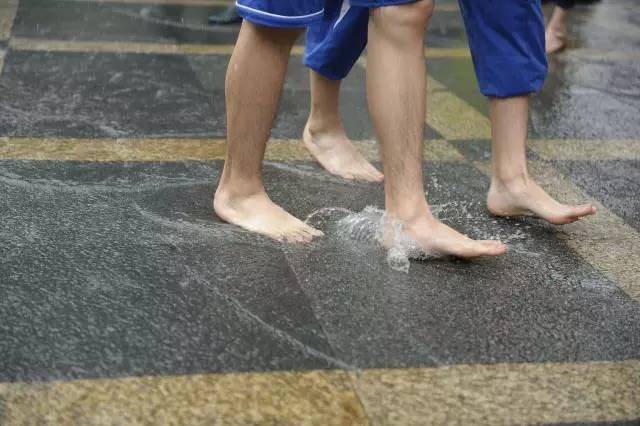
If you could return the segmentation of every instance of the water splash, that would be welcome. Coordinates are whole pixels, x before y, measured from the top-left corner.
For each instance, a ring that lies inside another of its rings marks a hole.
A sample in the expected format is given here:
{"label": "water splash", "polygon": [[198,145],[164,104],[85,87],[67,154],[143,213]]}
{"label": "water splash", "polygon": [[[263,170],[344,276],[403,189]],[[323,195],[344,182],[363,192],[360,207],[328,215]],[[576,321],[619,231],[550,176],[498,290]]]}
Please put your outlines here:
{"label": "water splash", "polygon": [[[397,271],[409,273],[411,259],[432,259],[442,257],[439,253],[424,251],[405,231],[402,224],[387,217],[384,210],[369,206],[358,212],[342,208],[327,207],[315,211],[307,217],[306,222],[317,228],[321,228],[327,236],[335,236],[357,247],[379,245],[386,248],[386,258],[388,266]],[[473,239],[498,240],[508,244],[510,251],[530,256],[540,256],[539,247],[532,246],[535,241],[531,234],[532,226],[526,222],[516,223],[516,230],[487,225],[489,222],[497,226],[498,221],[489,219],[486,214],[482,214],[483,207],[480,202],[455,201],[431,206],[432,212],[437,219],[447,222],[452,220],[456,222],[462,220],[473,227]]]}
{"label": "water splash", "polygon": [[384,211],[368,205],[362,212],[349,212],[335,223],[334,229],[339,238],[345,239],[360,244],[379,244],[387,248],[387,263],[392,269],[403,272],[408,273],[410,268],[410,259],[433,257],[418,246],[416,242],[404,232],[402,224],[387,217]]}

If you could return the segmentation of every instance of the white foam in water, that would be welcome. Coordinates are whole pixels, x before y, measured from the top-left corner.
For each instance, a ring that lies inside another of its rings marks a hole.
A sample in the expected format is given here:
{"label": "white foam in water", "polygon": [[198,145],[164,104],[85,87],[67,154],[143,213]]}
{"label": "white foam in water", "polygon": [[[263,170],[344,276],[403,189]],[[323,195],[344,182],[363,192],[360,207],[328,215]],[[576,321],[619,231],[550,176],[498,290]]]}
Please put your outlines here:
{"label": "white foam in water", "polygon": [[385,229],[393,233],[391,235],[393,243],[387,251],[387,263],[392,269],[403,272],[408,273],[410,266],[410,259],[422,258],[426,258],[427,254],[403,231],[401,223],[397,222],[389,223],[384,211],[368,205],[362,212],[351,212],[337,221],[336,228],[340,237],[348,239],[357,243],[377,243],[383,245],[385,234]]}
{"label": "white foam in water", "polygon": [[[404,232],[402,224],[398,222],[389,222],[384,211],[369,205],[360,212],[354,212],[347,209],[330,207],[319,209],[308,216],[306,222],[314,226],[325,230],[357,245],[378,244],[388,247],[391,240],[391,247],[387,249],[387,263],[392,269],[408,273],[411,259],[429,259],[439,257],[437,253],[427,253],[422,249]],[[486,224],[487,218],[477,213],[483,208],[478,202],[457,202],[448,203],[431,206],[433,215],[440,220],[447,219],[464,219],[468,223],[477,224],[473,237],[477,239],[493,239],[502,241],[509,245],[511,251],[528,255],[539,256],[530,245],[529,225],[515,223],[520,229],[508,233],[494,227],[487,228],[481,224]],[[496,224],[495,220],[491,222]]]}

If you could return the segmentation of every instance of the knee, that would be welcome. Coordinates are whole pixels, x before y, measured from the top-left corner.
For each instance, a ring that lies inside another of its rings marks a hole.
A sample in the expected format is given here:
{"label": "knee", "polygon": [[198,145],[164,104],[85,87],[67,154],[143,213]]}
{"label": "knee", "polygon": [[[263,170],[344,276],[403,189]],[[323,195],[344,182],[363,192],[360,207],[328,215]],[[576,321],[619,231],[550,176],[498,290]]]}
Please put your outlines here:
{"label": "knee", "polygon": [[254,24],[245,20],[243,22],[241,32],[246,29],[255,40],[253,40],[252,44],[257,45],[256,41],[258,40],[267,45],[275,51],[288,56],[291,49],[295,43],[296,39],[302,34],[303,30],[296,28],[280,28],[270,27]]}
{"label": "knee", "polygon": [[410,16],[408,16],[406,24],[412,26],[416,27],[425,28],[428,22],[433,14],[435,5],[434,4],[434,0],[419,0],[413,3],[410,3],[406,6],[409,8]]}
{"label": "knee", "polygon": [[428,22],[434,11],[434,0],[419,0],[410,3],[392,6],[387,6],[376,9],[372,12],[373,20],[373,24],[385,27],[391,32],[401,31],[413,31],[420,34],[421,37],[427,26]]}

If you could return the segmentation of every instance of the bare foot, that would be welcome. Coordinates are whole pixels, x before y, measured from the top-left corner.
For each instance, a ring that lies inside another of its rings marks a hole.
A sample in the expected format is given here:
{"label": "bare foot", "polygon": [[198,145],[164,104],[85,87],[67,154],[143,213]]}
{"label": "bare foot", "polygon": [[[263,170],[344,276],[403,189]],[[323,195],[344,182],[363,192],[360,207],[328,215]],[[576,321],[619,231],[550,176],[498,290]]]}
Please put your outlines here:
{"label": "bare foot", "polygon": [[566,33],[557,31],[551,29],[547,29],[545,33],[545,48],[547,54],[552,54],[557,53],[563,50],[567,46],[566,37]]}
{"label": "bare foot", "polygon": [[407,234],[427,255],[448,255],[463,258],[472,258],[484,256],[498,256],[503,254],[507,251],[507,246],[499,241],[491,240],[473,240],[453,229],[427,214],[409,222],[402,222],[402,226],[403,232]]}
{"label": "bare foot", "polygon": [[221,219],[250,231],[264,235],[280,241],[290,242],[294,243],[311,241],[314,237],[323,236],[322,232],[310,226],[286,212],[286,211],[271,201],[266,193],[262,192],[246,197],[231,196],[229,191],[219,187],[214,197],[213,206],[216,213]]}
{"label": "bare foot", "polygon": [[557,225],[575,222],[583,217],[596,214],[596,207],[591,204],[573,206],[561,204],[555,200],[533,181],[527,181],[527,183],[510,188],[505,185],[492,183],[487,198],[488,209],[496,216],[535,216]]}
{"label": "bare foot", "polygon": [[360,180],[374,182],[381,182],[384,176],[370,163],[366,160],[349,139],[346,135],[343,129],[326,132],[311,131],[308,122],[304,129],[303,136],[304,144],[316,160],[329,172],[333,174],[347,179]]}

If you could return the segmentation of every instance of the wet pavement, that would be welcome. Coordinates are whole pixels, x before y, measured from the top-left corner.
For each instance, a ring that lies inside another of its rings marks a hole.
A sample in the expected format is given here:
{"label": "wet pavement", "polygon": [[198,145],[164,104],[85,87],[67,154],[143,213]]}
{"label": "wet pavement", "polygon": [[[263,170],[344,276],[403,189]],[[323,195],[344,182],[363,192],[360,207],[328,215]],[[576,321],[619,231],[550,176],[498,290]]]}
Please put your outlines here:
{"label": "wet pavement", "polygon": [[[633,0],[608,0],[573,11],[569,50],[550,59],[551,72],[543,91],[532,98],[529,155],[533,175],[555,196],[572,203],[591,198],[599,207],[599,216],[561,228],[533,219],[495,219],[486,212],[490,149],[486,101],[477,90],[459,12],[454,1],[439,1],[428,34],[429,105],[424,169],[429,198],[442,220],[476,238],[501,238],[511,250],[501,258],[464,261],[445,259],[412,262],[407,273],[390,268],[386,254],[363,229],[344,228],[344,219],[384,202],[381,185],[343,181],[324,172],[306,153],[299,140],[309,107],[308,75],[301,62],[301,45],[295,48],[265,167],[265,180],[272,199],[325,231],[326,237],[306,246],[286,246],[227,225],[211,214],[211,198],[225,157],[224,73],[238,27],[209,27],[207,15],[223,9],[226,2],[203,0],[0,0],[0,251],[0,424],[547,424],[640,425],[640,80],[640,15]],[[341,107],[347,131],[369,158],[379,161],[366,105],[365,68],[357,66],[343,84]]]}

